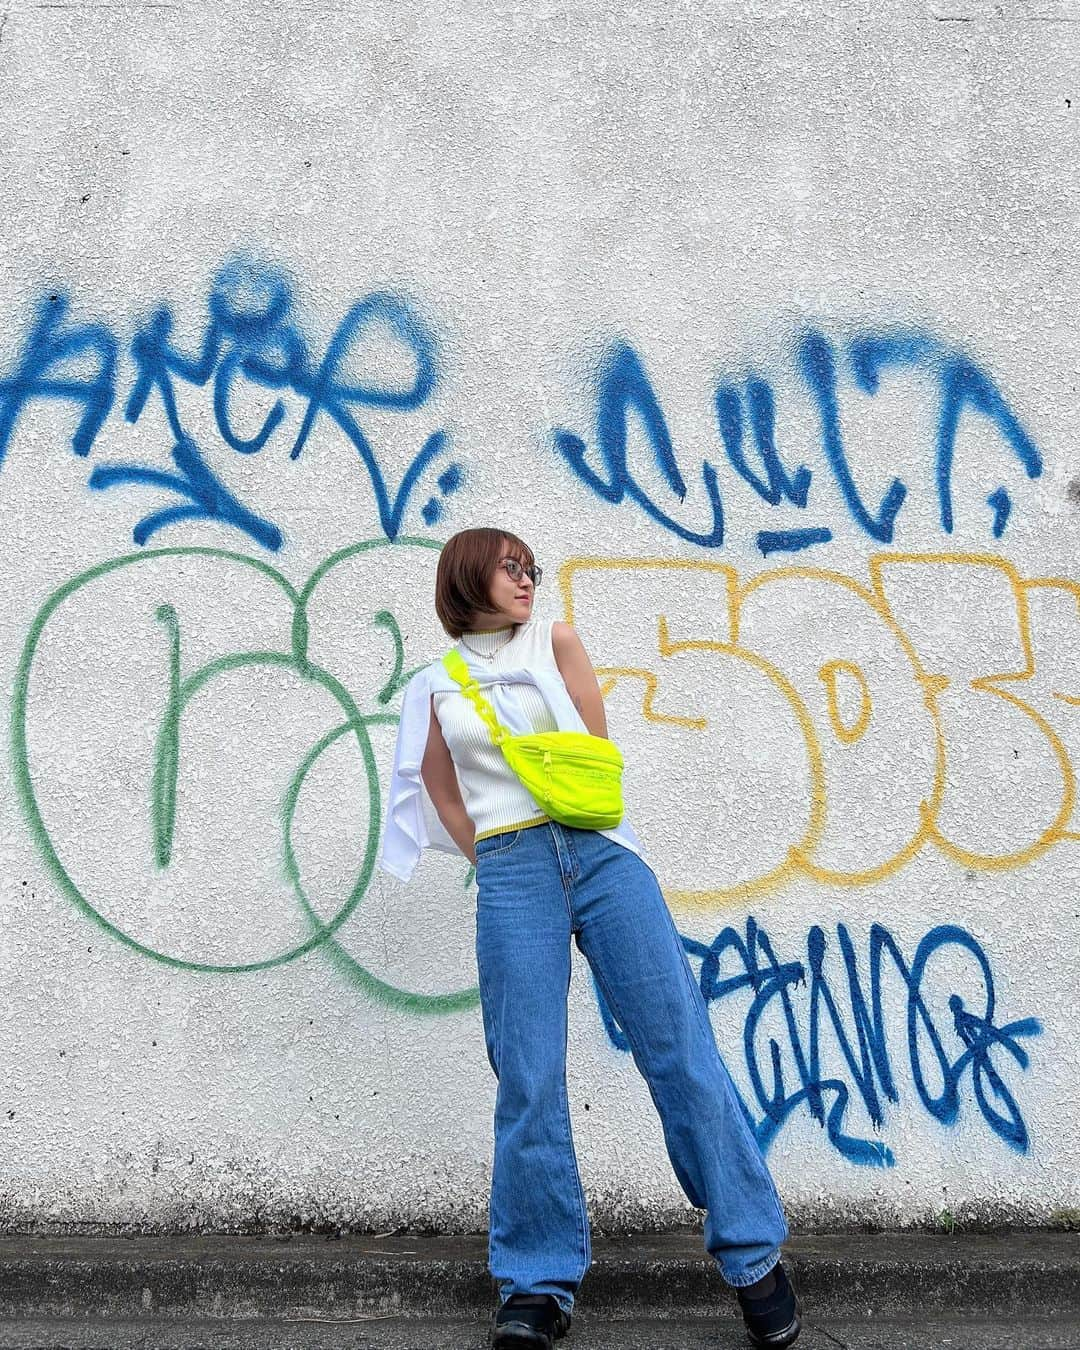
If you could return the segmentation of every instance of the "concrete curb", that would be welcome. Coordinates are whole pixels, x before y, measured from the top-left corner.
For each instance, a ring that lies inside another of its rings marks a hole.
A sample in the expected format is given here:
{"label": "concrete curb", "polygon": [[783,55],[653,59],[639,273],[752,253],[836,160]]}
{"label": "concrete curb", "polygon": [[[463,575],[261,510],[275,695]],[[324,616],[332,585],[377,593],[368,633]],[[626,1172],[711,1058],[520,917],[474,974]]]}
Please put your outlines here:
{"label": "concrete curb", "polygon": [[[89,1238],[0,1237],[0,1317],[264,1319],[315,1315],[342,1319],[379,1313],[405,1317],[486,1315],[495,1303],[484,1238],[354,1237],[332,1240],[303,1235],[284,1240],[263,1237]],[[825,1235],[794,1238],[785,1249],[785,1259],[808,1310],[819,1317],[947,1313],[1052,1315],[1080,1312],[1080,1234],[1027,1232],[1004,1235]],[[735,1302],[693,1233],[597,1240],[593,1264],[580,1295],[580,1309],[606,1316],[690,1317],[736,1314]]]}

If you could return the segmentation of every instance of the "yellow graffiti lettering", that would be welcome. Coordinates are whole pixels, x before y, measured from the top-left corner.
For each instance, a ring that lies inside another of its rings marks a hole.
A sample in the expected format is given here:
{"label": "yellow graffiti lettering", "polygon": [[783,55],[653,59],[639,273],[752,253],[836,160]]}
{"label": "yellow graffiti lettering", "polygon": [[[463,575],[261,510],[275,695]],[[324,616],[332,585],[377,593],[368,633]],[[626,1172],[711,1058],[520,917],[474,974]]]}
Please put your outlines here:
{"label": "yellow graffiti lettering", "polygon": [[[605,631],[605,648],[598,672],[606,698],[617,701],[628,681],[643,692],[623,708],[626,716],[638,711],[644,736],[643,763],[663,765],[663,773],[651,775],[636,798],[633,774],[627,786],[627,805],[636,817],[653,814],[650,793],[662,781],[668,817],[665,826],[679,836],[683,873],[667,897],[684,908],[715,908],[718,904],[774,890],[798,869],[801,856],[812,851],[823,826],[824,802],[820,749],[811,717],[797,691],[771,662],[733,642],[737,573],[726,565],[663,559],[572,559],[560,569],[559,581],[566,615],[589,644],[591,631]],[[610,605],[636,620],[625,630],[601,621]],[[670,583],[676,571],[684,584],[676,592]]]}
{"label": "yellow graffiti lettering", "polygon": [[924,673],[945,678],[932,699],[946,744],[946,761],[938,803],[929,820],[932,840],[944,853],[965,867],[995,870],[1024,865],[1061,839],[1075,802],[1075,777],[1064,744],[1041,712],[1009,687],[1033,681],[1035,670],[1027,591],[1014,566],[994,555],[962,554],[881,555],[870,562],[876,592],[909,634]]}
{"label": "yellow graffiti lettering", "polygon": [[[1080,838],[1074,763],[1080,744],[1080,584],[1058,578],[1022,579],[1012,565],[993,554],[879,554],[869,560],[867,582],[823,568],[780,567],[742,581],[731,565],[689,560],[579,557],[568,560],[558,574],[565,615],[587,639],[605,634],[596,669],[615,724],[631,718],[645,738],[645,762],[663,767],[630,788],[628,805],[650,833],[670,832],[678,841],[678,875],[663,881],[668,901],[683,908],[711,907],[777,891],[796,875],[847,886],[871,884],[896,872],[929,845],[966,868],[996,869],[1023,866],[1060,841]],[[634,619],[611,630],[612,612]]]}
{"label": "yellow graffiti lettering", "polygon": [[[824,664],[817,673],[826,689],[829,720],[838,739],[845,745],[853,744],[860,739],[868,727],[872,711],[872,702],[868,682],[860,666],[854,662],[836,658]],[[837,681],[841,675],[855,682],[860,700],[859,710],[852,722],[845,722],[841,712],[839,687],[844,681]]]}
{"label": "yellow graffiti lettering", "polygon": [[[883,879],[905,864],[924,845],[936,797],[942,751],[938,731],[910,644],[873,591],[843,574],[803,566],[768,571],[750,580],[739,594],[739,643],[764,654],[781,667],[810,710],[822,748],[826,800],[824,829],[813,850],[801,853],[800,870],[825,885],[863,885]],[[857,670],[869,712],[856,720],[852,737],[835,722],[829,687],[820,677],[821,668],[837,667]]]}

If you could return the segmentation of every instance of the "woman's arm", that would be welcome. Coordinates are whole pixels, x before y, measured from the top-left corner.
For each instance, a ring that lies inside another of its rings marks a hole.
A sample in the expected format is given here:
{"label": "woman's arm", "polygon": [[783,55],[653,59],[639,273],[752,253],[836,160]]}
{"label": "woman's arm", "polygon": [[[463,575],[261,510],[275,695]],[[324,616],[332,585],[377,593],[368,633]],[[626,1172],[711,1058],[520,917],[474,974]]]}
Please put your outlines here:
{"label": "woman's arm", "polygon": [[605,738],[608,734],[603,700],[595,672],[581,640],[572,626],[565,622],[557,621],[552,624],[552,645],[555,659],[569,694],[591,734]]}
{"label": "woman's arm", "polygon": [[433,695],[431,701],[429,734],[420,770],[421,777],[438,815],[447,832],[472,864],[475,865],[475,828],[465,809],[452,759],[436,716]]}

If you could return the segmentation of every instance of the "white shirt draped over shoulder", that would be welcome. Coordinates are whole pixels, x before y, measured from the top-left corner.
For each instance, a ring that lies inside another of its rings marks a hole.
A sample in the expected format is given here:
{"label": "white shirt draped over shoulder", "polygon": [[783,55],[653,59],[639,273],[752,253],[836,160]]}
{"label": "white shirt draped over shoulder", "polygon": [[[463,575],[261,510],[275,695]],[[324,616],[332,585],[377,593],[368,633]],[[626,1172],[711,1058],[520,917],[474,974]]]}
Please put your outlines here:
{"label": "white shirt draped over shoulder", "polygon": [[[439,660],[417,672],[409,681],[404,692],[386,809],[386,819],[378,861],[380,869],[407,883],[425,848],[464,856],[439,819],[419,773],[430,730],[431,698],[434,693],[460,691]],[[532,728],[525,723],[516,701],[505,687],[519,682],[537,686],[561,731],[588,731],[560,676],[545,670],[505,669],[495,672],[479,667],[465,657],[468,668],[495,709],[499,721],[515,735],[531,734]],[[642,857],[643,845],[625,819],[620,825],[603,833]]]}

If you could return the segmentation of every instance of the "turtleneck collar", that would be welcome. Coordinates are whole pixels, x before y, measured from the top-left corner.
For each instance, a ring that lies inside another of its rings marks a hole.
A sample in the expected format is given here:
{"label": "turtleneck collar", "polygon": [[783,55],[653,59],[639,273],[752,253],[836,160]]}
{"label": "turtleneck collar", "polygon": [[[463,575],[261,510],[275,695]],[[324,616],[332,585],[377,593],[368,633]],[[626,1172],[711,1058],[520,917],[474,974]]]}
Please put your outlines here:
{"label": "turtleneck collar", "polygon": [[462,638],[465,643],[476,652],[485,655],[493,655],[501,648],[508,645],[515,633],[516,625],[507,625],[498,629],[488,630],[467,631],[463,633]]}

